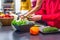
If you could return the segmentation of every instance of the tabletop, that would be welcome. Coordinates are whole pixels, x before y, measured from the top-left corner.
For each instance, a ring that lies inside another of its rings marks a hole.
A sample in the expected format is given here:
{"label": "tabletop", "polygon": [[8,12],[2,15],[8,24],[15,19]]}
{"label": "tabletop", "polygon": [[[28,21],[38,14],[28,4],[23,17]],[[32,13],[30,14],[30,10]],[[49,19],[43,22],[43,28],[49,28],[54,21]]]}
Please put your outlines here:
{"label": "tabletop", "polygon": [[29,32],[21,32],[12,30],[12,27],[10,26],[4,26],[0,28],[0,40],[60,40],[60,33],[54,34],[43,34],[39,33],[39,35],[33,36],[32,34],[31,36]]}

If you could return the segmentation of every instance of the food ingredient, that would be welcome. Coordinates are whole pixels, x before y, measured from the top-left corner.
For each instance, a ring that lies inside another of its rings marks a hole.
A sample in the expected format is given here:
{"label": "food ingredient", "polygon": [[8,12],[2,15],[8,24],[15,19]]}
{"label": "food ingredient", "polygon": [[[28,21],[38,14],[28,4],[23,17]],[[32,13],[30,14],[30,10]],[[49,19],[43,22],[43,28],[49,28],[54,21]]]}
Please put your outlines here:
{"label": "food ingredient", "polygon": [[30,28],[30,34],[36,35],[39,34],[39,27],[35,26],[34,26]]}
{"label": "food ingredient", "polygon": [[45,33],[56,32],[58,31],[58,28],[52,27],[47,27],[43,29],[44,34]]}
{"label": "food ingredient", "polygon": [[12,25],[18,25],[16,26],[25,25],[27,24],[26,20],[13,20],[12,23]]}

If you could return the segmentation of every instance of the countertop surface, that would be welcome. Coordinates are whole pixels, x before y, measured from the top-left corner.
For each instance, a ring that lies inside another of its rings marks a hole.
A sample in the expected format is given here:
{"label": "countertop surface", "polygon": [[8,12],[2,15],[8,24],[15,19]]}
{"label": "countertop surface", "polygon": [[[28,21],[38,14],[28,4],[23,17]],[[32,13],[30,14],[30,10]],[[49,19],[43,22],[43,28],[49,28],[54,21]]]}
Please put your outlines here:
{"label": "countertop surface", "polygon": [[0,40],[60,40],[60,33],[54,34],[41,34],[41,33],[38,35],[34,36],[29,34],[29,32],[23,33],[16,31],[12,30],[12,27],[10,26],[2,26],[4,27],[0,28]]}

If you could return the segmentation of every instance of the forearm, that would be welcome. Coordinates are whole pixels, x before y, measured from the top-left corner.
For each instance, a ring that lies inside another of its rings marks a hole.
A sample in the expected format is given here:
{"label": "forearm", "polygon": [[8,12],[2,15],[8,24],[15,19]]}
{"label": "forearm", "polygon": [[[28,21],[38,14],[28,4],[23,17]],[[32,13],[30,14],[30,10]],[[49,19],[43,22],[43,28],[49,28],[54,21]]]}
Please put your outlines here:
{"label": "forearm", "polygon": [[25,16],[31,15],[32,14],[38,10],[40,8],[36,6],[37,7],[35,7],[28,12]]}
{"label": "forearm", "polygon": [[31,14],[37,11],[40,7],[36,6],[35,6],[32,10],[27,13],[30,14]]}
{"label": "forearm", "polygon": [[26,14],[32,14],[38,10],[40,9],[42,2],[42,0],[37,0],[36,5],[32,10],[31,10]]}

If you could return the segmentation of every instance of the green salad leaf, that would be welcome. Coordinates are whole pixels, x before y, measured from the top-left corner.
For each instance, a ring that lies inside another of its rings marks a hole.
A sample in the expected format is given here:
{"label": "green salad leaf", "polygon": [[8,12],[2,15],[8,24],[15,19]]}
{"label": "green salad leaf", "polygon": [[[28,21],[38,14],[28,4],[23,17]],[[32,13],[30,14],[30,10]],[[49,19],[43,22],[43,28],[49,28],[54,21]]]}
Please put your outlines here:
{"label": "green salad leaf", "polygon": [[18,25],[16,26],[25,25],[27,24],[27,21],[25,20],[13,20],[12,23],[12,25]]}

